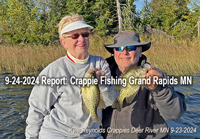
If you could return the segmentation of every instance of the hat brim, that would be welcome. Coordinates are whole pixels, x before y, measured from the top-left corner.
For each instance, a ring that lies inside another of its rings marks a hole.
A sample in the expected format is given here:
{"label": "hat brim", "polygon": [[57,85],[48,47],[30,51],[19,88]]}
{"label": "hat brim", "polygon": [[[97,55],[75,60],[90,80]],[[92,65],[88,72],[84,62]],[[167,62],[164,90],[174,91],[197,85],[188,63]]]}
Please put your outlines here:
{"label": "hat brim", "polygon": [[143,52],[147,51],[150,47],[151,46],[151,42],[140,43],[138,42],[134,42],[134,43],[123,45],[119,43],[117,44],[108,44],[104,45],[108,52],[111,52],[109,53],[114,54],[114,50],[113,49],[117,47],[126,46],[130,46],[134,45],[139,47],[140,45],[142,48],[142,52]]}

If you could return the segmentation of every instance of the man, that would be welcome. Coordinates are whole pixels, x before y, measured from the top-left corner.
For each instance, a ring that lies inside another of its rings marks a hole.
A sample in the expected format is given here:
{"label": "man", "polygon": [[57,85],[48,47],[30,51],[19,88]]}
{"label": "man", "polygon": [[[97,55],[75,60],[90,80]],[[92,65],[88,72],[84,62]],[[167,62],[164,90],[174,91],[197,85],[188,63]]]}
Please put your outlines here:
{"label": "man", "polygon": [[[170,139],[169,132],[162,130],[168,127],[164,120],[165,119],[171,120],[180,118],[184,113],[186,111],[186,107],[184,95],[180,93],[175,91],[171,85],[167,85],[164,87],[161,85],[154,84],[151,81],[151,84],[146,86],[142,89],[141,87],[132,102],[129,105],[124,99],[123,106],[120,113],[117,109],[113,109],[110,107],[103,111],[103,128],[105,128],[104,138],[109,139]],[[110,45],[105,45],[106,49],[115,56],[107,59],[110,66],[111,73],[113,77],[119,77],[120,75],[125,73],[134,67],[148,65],[146,56],[141,53],[149,49],[151,45],[151,42],[140,43],[139,35],[133,31],[124,31],[120,32],[114,36],[114,44]],[[157,68],[151,67],[146,74],[146,78],[156,76],[159,78],[167,77],[167,74]]]}

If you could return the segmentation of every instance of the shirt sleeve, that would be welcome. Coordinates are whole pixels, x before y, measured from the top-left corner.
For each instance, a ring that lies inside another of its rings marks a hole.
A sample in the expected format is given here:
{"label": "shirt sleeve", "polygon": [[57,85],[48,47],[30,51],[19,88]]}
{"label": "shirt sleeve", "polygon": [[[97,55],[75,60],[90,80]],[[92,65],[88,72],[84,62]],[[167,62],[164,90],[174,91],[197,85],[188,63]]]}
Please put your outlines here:
{"label": "shirt sleeve", "polygon": [[[173,86],[169,84],[168,84],[163,87],[164,86],[160,85],[158,87],[151,91],[153,98],[154,99],[156,103],[155,104],[159,111],[161,116],[165,119],[169,120],[181,118],[180,117],[185,113],[186,109],[185,96],[181,93],[177,91],[175,91]],[[160,70],[156,68],[154,69],[156,70],[161,74],[162,78],[171,77],[167,75],[167,74]]]}
{"label": "shirt sleeve", "polygon": [[[115,100],[118,96],[119,95],[119,91],[114,91],[114,86],[112,85],[104,84],[100,84],[99,87],[101,93],[106,106],[111,106]],[[105,73],[106,78],[110,78],[111,77],[111,73],[109,67],[109,65],[106,60],[102,58],[101,64],[101,68]]]}
{"label": "shirt sleeve", "polygon": [[[48,114],[50,111],[51,107],[57,99],[59,95],[59,94],[54,91],[53,87],[46,85],[38,84],[40,85],[35,85],[32,90],[28,101],[29,105],[29,107],[28,116],[26,120],[27,126],[25,132],[26,139],[37,139],[39,134],[40,128],[43,122],[44,116]],[[40,80],[42,76],[39,76]]]}

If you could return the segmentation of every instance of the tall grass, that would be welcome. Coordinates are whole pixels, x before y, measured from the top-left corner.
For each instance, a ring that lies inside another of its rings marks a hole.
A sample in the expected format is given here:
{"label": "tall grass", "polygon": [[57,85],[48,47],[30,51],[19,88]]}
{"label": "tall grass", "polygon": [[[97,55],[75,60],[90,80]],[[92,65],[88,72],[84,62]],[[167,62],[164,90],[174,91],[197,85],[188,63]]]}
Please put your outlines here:
{"label": "tall grass", "polygon": [[1,66],[0,68],[1,72],[15,72],[13,73],[17,75],[22,74],[27,74],[36,75],[51,62],[66,54],[66,51],[63,47],[59,46],[55,46],[49,47],[51,46],[46,47],[26,46],[24,47],[2,46],[0,48],[0,62]]}
{"label": "tall grass", "polygon": [[[179,41],[165,38],[160,36],[155,36],[147,37],[141,35],[141,42],[151,41],[152,45],[150,49],[144,53],[147,57],[148,62],[152,65],[161,69],[169,74],[178,75],[187,75],[200,72],[200,47],[199,49],[200,44],[200,40],[196,39],[191,41],[181,40]],[[0,46],[0,72],[11,72],[17,75],[22,74],[36,75],[44,68],[49,64],[62,56],[66,55],[66,51],[63,46],[59,45],[49,46],[45,47],[41,46]],[[106,58],[112,55],[104,48],[103,44],[113,44],[113,40],[111,36],[102,38],[97,35],[90,36],[90,44],[89,53],[93,55],[97,55]]]}
{"label": "tall grass", "polygon": [[[197,39],[189,40],[176,40],[168,38],[165,38],[161,36],[160,37],[156,36],[152,36],[151,38],[153,41],[152,40],[152,45],[150,49],[144,53],[147,57],[149,62],[154,66],[159,68],[169,74],[178,75],[176,76],[185,75],[189,75],[193,74],[198,73],[200,72],[200,40],[196,38]],[[147,37],[143,36],[141,41],[146,41],[150,40]]]}
{"label": "tall grass", "polygon": [[102,56],[103,58],[107,58],[108,57],[112,55],[106,50],[106,48],[104,46],[104,44],[113,44],[114,42],[114,41],[111,36],[103,37],[103,38],[97,35],[93,35],[92,37],[91,35],[90,42],[89,53],[93,55]]}

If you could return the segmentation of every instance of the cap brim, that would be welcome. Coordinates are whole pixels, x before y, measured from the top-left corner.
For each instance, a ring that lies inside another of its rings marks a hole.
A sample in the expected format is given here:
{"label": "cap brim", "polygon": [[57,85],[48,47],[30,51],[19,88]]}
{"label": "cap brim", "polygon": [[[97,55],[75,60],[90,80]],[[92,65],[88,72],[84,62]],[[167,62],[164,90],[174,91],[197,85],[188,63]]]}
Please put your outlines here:
{"label": "cap brim", "polygon": [[[150,47],[151,46],[151,42],[140,43],[138,42],[133,42],[135,43],[127,44],[125,46],[129,46],[133,45],[138,46],[142,46],[142,52],[143,52],[147,51]],[[119,43],[117,44],[108,44],[104,45],[108,52],[112,53],[113,55],[114,53],[114,49],[113,51],[114,48],[123,46],[125,45],[123,45]]]}
{"label": "cap brim", "polygon": [[84,21],[77,21],[73,22],[65,26],[61,31],[61,37],[62,35],[62,34],[72,31],[83,28],[88,28],[89,30],[94,28],[93,27],[89,25]]}
{"label": "cap brim", "polygon": [[89,25],[84,25],[83,23],[83,25],[75,27],[74,27],[70,29],[66,32],[65,33],[75,30],[83,28],[88,28],[89,30],[93,29],[93,27]]}

